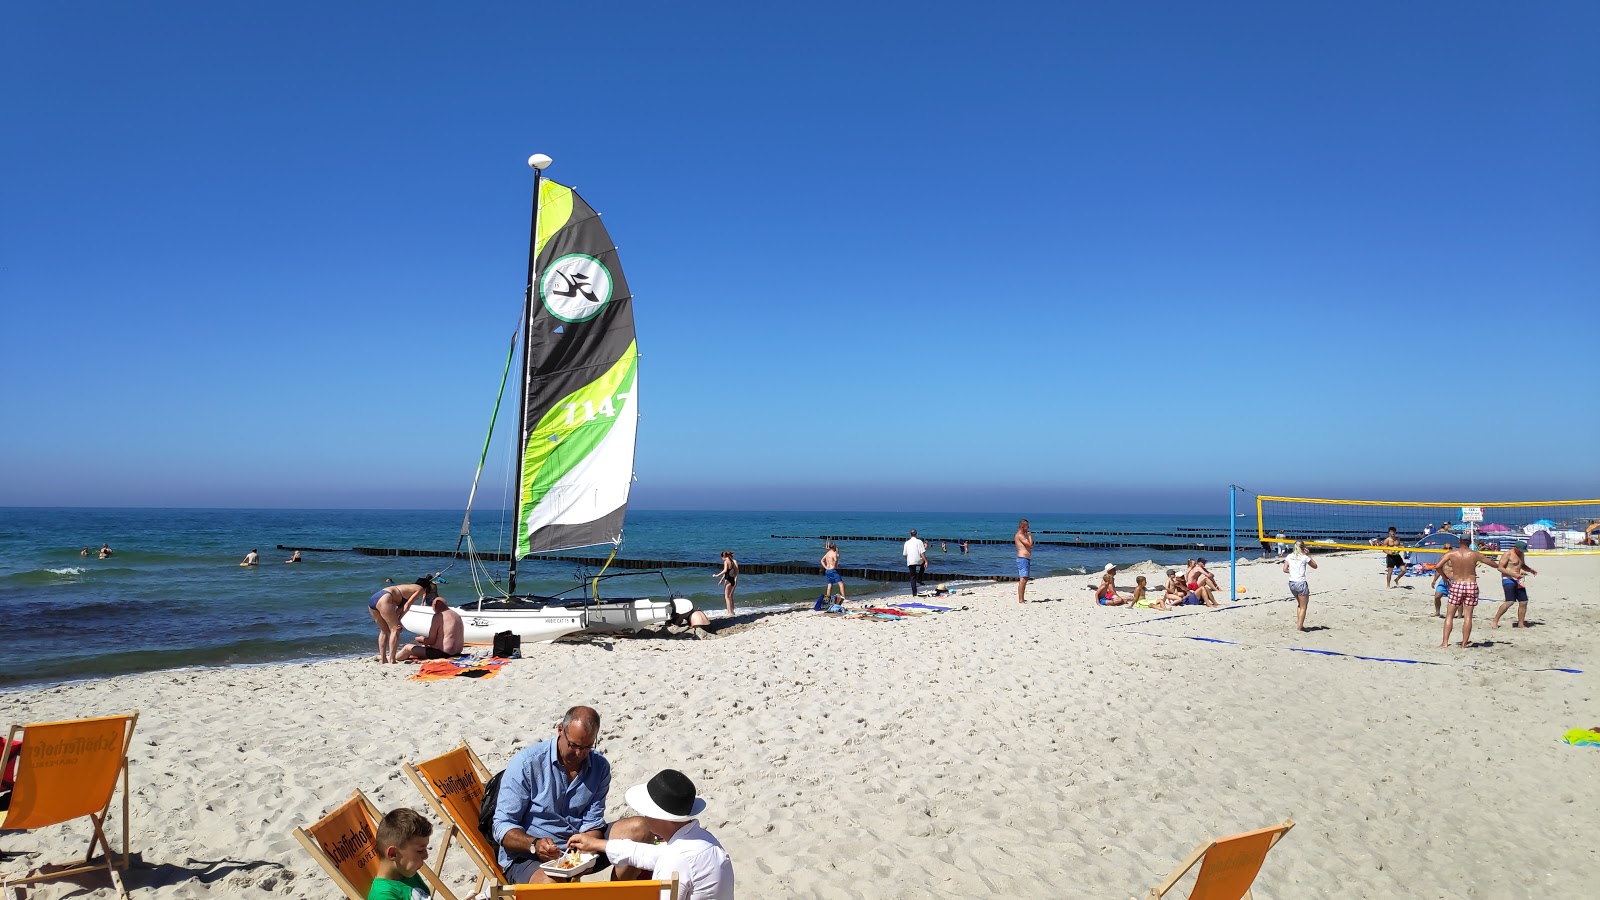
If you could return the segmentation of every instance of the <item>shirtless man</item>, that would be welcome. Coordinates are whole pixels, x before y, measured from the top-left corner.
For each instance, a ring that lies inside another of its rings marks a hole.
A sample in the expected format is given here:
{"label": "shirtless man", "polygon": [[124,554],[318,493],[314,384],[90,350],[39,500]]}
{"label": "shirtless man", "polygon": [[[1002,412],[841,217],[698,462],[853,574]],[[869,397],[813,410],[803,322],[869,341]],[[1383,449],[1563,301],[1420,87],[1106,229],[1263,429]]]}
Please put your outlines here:
{"label": "shirtless man", "polygon": [[1390,526],[1388,530],[1387,536],[1377,545],[1386,549],[1385,570],[1386,589],[1398,585],[1406,567],[1398,549],[1404,546],[1397,536],[1397,528]]}
{"label": "shirtless man", "polygon": [[415,642],[401,647],[395,657],[395,661],[449,658],[460,654],[464,647],[464,622],[460,615],[443,597],[435,596],[432,602],[434,612],[428,634]]}
{"label": "shirtless man", "polygon": [[1448,609],[1445,619],[1441,649],[1449,645],[1454,619],[1459,608],[1463,615],[1463,632],[1460,646],[1466,649],[1469,645],[1474,610],[1479,600],[1479,587],[1476,577],[1476,568],[1480,564],[1499,569],[1492,559],[1474,550],[1461,546],[1445,554],[1438,566],[1442,569],[1448,567],[1450,582],[1448,597]]}
{"label": "shirtless man", "polygon": [[1500,619],[1514,602],[1517,606],[1517,620],[1512,627],[1517,628],[1525,628],[1528,597],[1525,585],[1526,576],[1539,574],[1527,564],[1520,546],[1515,546],[1503,553],[1500,562],[1504,600],[1493,617],[1492,627],[1498,628]]}
{"label": "shirtless man", "polygon": [[1014,542],[1017,555],[1018,577],[1018,603],[1026,603],[1025,594],[1026,586],[1031,577],[1031,557],[1034,544],[1034,538],[1029,528],[1029,521],[1021,518],[1014,538]]}
{"label": "shirtless man", "polygon": [[834,586],[838,587],[839,604],[847,601],[841,575],[838,571],[839,553],[836,543],[829,543],[820,561],[826,580],[825,592],[820,605],[826,607]]}
{"label": "shirtless man", "polygon": [[108,544],[103,543],[103,544],[98,553],[98,559],[106,559],[112,556],[113,552]]}
{"label": "shirtless man", "polygon": [[239,565],[245,567],[259,565],[259,555],[257,549],[252,549],[244,558]]}
{"label": "shirtless man", "polygon": [[1217,607],[1213,592],[1215,585],[1215,580],[1205,568],[1205,560],[1202,558],[1191,561],[1186,571],[1185,578],[1185,586],[1190,594],[1194,595],[1203,605],[1210,607]]}

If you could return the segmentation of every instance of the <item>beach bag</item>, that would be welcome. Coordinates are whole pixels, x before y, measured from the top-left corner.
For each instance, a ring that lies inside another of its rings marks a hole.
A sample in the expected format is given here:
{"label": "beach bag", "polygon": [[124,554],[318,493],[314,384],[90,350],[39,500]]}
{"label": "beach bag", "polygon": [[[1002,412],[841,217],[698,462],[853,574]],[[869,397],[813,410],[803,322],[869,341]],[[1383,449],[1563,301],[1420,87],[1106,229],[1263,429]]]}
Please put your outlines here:
{"label": "beach bag", "polygon": [[499,844],[496,840],[493,831],[494,820],[497,808],[498,797],[504,770],[492,776],[485,785],[479,813],[478,828],[480,832],[491,846],[499,848]]}
{"label": "beach bag", "polygon": [[520,637],[511,631],[505,631],[494,634],[492,656],[507,659],[520,657]]}

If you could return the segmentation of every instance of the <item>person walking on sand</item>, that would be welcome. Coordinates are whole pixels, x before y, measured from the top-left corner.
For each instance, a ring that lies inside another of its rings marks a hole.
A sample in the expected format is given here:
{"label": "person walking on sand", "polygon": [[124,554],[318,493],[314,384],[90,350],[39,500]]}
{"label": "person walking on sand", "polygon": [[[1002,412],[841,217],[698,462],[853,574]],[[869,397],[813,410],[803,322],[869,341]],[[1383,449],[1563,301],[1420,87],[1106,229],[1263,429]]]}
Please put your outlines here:
{"label": "person walking on sand", "polygon": [[1310,555],[1304,541],[1295,541],[1294,552],[1285,558],[1281,570],[1289,575],[1289,588],[1297,604],[1296,631],[1305,632],[1305,617],[1307,612],[1310,594],[1307,570],[1317,568],[1317,563]]}
{"label": "person walking on sand", "polygon": [[825,592],[818,605],[820,609],[827,607],[834,587],[838,588],[839,604],[847,602],[844,585],[838,569],[839,553],[836,543],[829,542],[820,562],[826,581]]}
{"label": "person walking on sand", "polygon": [[397,663],[399,640],[403,630],[401,620],[412,604],[420,600],[427,602],[439,596],[436,583],[431,576],[423,576],[411,584],[393,585],[382,588],[369,597],[369,611],[380,630],[378,641],[380,663]]}
{"label": "person walking on sand", "polygon": [[1500,561],[1504,599],[1492,619],[1492,627],[1498,628],[1500,619],[1515,602],[1517,606],[1517,620],[1512,627],[1517,628],[1526,628],[1526,613],[1528,602],[1528,596],[1526,588],[1526,576],[1539,574],[1527,564],[1520,545],[1516,545],[1504,552]]}
{"label": "person walking on sand", "polygon": [[1446,562],[1441,558],[1440,562],[1436,564],[1434,574],[1430,583],[1433,589],[1433,603],[1435,610],[1434,616],[1440,618],[1444,617],[1441,608],[1441,602],[1448,596],[1451,582]]}
{"label": "person walking on sand", "polygon": [[1034,545],[1034,538],[1029,528],[1029,520],[1021,519],[1014,537],[1014,541],[1017,557],[1018,579],[1018,589],[1017,594],[1019,604],[1026,603],[1025,592],[1027,584],[1031,577],[1031,558]]}
{"label": "person walking on sand", "polygon": [[1448,566],[1451,580],[1448,597],[1448,607],[1445,618],[1441,648],[1449,646],[1454,619],[1459,608],[1463,616],[1462,649],[1469,646],[1474,610],[1479,601],[1479,587],[1476,573],[1479,563],[1499,571],[1499,566],[1490,558],[1480,552],[1461,546],[1443,555],[1439,568]]}
{"label": "person walking on sand", "polygon": [[723,567],[716,577],[719,582],[723,585],[726,615],[731,618],[734,614],[734,596],[739,570],[738,565],[731,550],[724,550],[721,554]]}
{"label": "person walking on sand", "polygon": [[916,529],[910,529],[909,538],[903,543],[903,555],[910,574],[910,592],[913,597],[919,596],[919,581],[925,572],[927,561],[926,557],[927,549],[927,544],[918,538]]}
{"label": "person walking on sand", "polygon": [[1385,589],[1399,585],[1405,570],[1405,562],[1398,549],[1403,546],[1397,535],[1397,529],[1392,526],[1388,528],[1387,536],[1377,545],[1386,549],[1385,570]]}

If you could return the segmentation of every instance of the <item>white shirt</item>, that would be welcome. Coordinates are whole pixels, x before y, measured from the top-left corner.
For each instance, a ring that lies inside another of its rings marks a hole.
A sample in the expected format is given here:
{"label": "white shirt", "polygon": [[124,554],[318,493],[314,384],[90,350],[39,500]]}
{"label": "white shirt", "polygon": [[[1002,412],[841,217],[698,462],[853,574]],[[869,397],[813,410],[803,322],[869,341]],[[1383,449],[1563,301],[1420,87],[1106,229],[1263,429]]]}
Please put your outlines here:
{"label": "white shirt", "polygon": [[662,844],[646,844],[619,838],[607,840],[605,853],[614,865],[628,865],[651,870],[653,879],[670,881],[674,873],[679,877],[679,900],[734,900],[734,876],[730,857],[714,836],[700,826],[697,820],[691,820]]}
{"label": "white shirt", "polygon": [[905,542],[903,552],[908,566],[920,565],[926,552],[927,545],[918,538],[912,537]]}
{"label": "white shirt", "polygon": [[1294,582],[1303,582],[1307,580],[1308,564],[1311,560],[1311,556],[1296,553],[1287,557],[1285,561],[1289,570],[1289,581]]}

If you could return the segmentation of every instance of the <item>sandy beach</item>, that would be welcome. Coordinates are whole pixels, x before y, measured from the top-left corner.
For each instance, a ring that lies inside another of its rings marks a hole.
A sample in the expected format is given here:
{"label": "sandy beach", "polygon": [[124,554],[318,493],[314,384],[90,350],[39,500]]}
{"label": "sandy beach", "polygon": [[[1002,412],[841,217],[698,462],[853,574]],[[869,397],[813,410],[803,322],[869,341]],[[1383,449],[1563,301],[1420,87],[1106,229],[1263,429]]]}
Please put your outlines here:
{"label": "sandy beach", "polygon": [[[1307,633],[1296,635],[1284,577],[1275,564],[1241,564],[1237,602],[1170,613],[1094,606],[1085,576],[1038,580],[1021,606],[1010,584],[981,587],[952,598],[956,610],[892,623],[799,612],[766,616],[703,641],[655,636],[534,647],[491,680],[406,681],[412,669],[355,659],[243,668],[178,670],[0,694],[6,723],[141,711],[133,752],[132,846],[140,856],[127,880],[138,898],[338,896],[289,834],[360,788],[381,807],[425,806],[399,767],[467,740],[497,770],[517,749],[547,737],[566,706],[591,703],[604,715],[600,748],[614,768],[610,815],[628,815],[622,792],[665,766],[685,770],[711,805],[703,822],[731,852],[740,895],[839,898],[972,896],[1140,898],[1200,841],[1293,818],[1298,825],[1271,854],[1257,884],[1259,897],[1532,898],[1584,895],[1600,877],[1600,751],[1561,744],[1564,730],[1600,724],[1596,624],[1600,622],[1600,557],[1532,557],[1530,629],[1489,628],[1500,589],[1487,578],[1471,649],[1443,649],[1424,577],[1385,591],[1377,554],[1319,556]],[[6,874],[81,854],[86,828],[4,833]],[[31,887],[26,896],[53,898],[106,889],[101,876]],[[464,857],[453,853],[444,876],[462,891],[474,880]],[[1145,573],[1159,584],[1160,567],[1144,563],[1122,576]]]}

